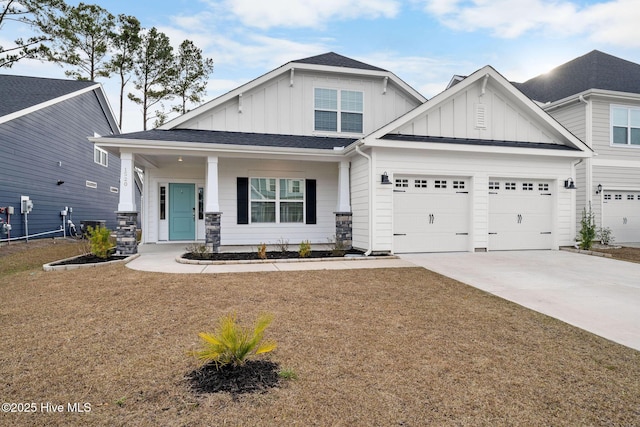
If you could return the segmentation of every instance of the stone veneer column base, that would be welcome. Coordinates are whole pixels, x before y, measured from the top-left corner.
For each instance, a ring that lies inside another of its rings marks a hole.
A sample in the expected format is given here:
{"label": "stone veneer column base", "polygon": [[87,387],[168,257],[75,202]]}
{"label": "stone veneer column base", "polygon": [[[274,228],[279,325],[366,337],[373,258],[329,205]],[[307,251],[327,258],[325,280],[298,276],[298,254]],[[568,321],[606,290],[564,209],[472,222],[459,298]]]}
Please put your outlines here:
{"label": "stone veneer column base", "polygon": [[341,244],[347,250],[352,248],[352,212],[335,212],[336,220],[336,244]]}
{"label": "stone veneer column base", "polygon": [[219,251],[221,239],[221,228],[220,224],[222,212],[206,212],[205,215],[205,229],[206,237],[205,244],[209,252],[214,253],[218,253]]}
{"label": "stone veneer column base", "polygon": [[137,224],[138,212],[121,212],[116,212],[117,218],[116,241],[116,255],[131,255],[137,253]]}

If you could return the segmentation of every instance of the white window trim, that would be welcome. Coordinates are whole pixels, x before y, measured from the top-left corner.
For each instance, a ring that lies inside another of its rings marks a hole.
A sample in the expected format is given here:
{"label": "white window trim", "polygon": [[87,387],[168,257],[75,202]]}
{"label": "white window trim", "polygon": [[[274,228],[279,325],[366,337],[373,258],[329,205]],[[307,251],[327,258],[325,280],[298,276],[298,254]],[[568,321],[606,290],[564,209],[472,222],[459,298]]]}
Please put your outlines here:
{"label": "white window trim", "polygon": [[[94,145],[94,162],[104,167],[108,167],[108,152]],[[100,161],[96,161],[96,154],[98,154],[98,152],[100,157]],[[104,158],[104,163],[103,161]]]}
{"label": "white window trim", "polygon": [[[278,177],[252,176],[254,177],[249,177],[249,224],[262,225],[267,225],[280,224],[287,225],[306,224],[305,214],[306,210],[306,187],[304,178],[298,178],[286,177],[288,178]],[[275,195],[275,199],[265,200],[253,199],[251,189],[251,179],[275,179],[276,184]],[[253,222],[251,213],[252,205],[251,207],[253,201],[258,202],[271,202],[275,203],[275,222]],[[301,190],[303,194],[302,200],[280,200],[280,179],[289,180],[296,180],[301,181]],[[302,213],[303,217],[301,222],[280,222],[280,203],[299,203],[302,202]]]}
{"label": "white window trim", "polygon": [[[365,107],[366,103],[365,98],[365,92],[361,90],[336,88],[335,87],[315,86],[313,89],[313,94],[312,98],[313,102],[312,127],[314,134],[326,134],[333,135],[337,134],[348,135],[364,135],[365,129]],[[333,90],[337,92],[337,110],[320,109],[316,109],[315,104],[315,90],[318,89]],[[315,128],[315,110],[324,111],[335,111],[337,115],[337,131],[317,130]],[[360,114],[362,115],[362,133],[346,132],[342,132],[341,127],[341,112]],[[362,112],[350,111],[341,109],[341,99],[343,91],[354,92],[358,92],[362,94]]]}
{"label": "white window trim", "polygon": [[[630,144],[630,131],[628,135],[628,139],[626,144],[614,143],[614,139],[613,130],[614,126],[613,121],[613,108],[625,109],[629,111],[633,110],[640,111],[640,106],[634,106],[615,104],[611,104],[610,107],[609,123],[610,139],[610,146],[612,147],[621,148],[640,149],[640,144]],[[631,129],[630,120],[628,126],[627,124],[627,129]]]}

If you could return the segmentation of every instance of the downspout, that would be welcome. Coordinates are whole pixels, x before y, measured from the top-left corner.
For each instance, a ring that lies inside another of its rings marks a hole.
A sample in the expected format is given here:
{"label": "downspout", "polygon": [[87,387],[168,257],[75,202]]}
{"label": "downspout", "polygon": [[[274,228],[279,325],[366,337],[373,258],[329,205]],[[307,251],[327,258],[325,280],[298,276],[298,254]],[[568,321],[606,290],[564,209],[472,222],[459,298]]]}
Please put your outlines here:
{"label": "downspout", "polygon": [[369,214],[368,237],[368,248],[364,255],[367,256],[371,255],[373,244],[373,217],[374,213],[373,196],[374,183],[372,159],[371,157],[360,150],[360,146],[364,144],[364,141],[359,141],[355,147],[355,151],[367,159],[369,168]]}

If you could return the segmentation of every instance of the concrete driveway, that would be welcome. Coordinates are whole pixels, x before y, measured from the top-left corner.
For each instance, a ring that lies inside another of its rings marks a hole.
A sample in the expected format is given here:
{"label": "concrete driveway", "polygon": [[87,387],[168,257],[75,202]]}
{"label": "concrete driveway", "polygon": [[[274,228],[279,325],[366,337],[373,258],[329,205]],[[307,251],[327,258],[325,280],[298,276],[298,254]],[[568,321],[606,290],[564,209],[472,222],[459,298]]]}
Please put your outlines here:
{"label": "concrete driveway", "polygon": [[608,339],[640,351],[640,264],[562,251],[510,251],[509,252],[463,253],[403,254],[401,258],[416,264],[568,323]]}

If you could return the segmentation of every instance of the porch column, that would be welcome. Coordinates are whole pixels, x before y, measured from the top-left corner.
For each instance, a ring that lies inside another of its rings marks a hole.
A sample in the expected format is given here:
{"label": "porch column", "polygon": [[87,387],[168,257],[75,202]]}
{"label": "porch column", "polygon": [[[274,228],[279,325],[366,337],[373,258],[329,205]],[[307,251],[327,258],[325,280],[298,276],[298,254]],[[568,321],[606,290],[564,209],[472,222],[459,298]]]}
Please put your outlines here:
{"label": "porch column", "polygon": [[120,152],[121,165],[119,198],[118,211],[123,212],[137,212],[135,200],[135,195],[134,166],[134,157],[133,153],[127,152]]}
{"label": "porch column", "polygon": [[335,214],[336,232],[336,244],[345,249],[351,249],[352,245],[352,215],[350,203],[350,180],[349,176],[350,162],[346,160],[342,160],[339,165],[338,190],[338,200]]}
{"label": "porch column", "polygon": [[221,231],[220,225],[221,217],[219,202],[218,158],[218,156],[207,156],[205,196],[205,244],[210,252],[215,253],[219,252]]}
{"label": "porch column", "polygon": [[118,209],[116,212],[117,217],[116,240],[116,253],[120,255],[129,255],[137,253],[137,220],[138,214],[135,199],[134,162],[134,157],[133,153],[127,152],[121,152],[120,156],[121,162],[121,167],[119,197]]}

